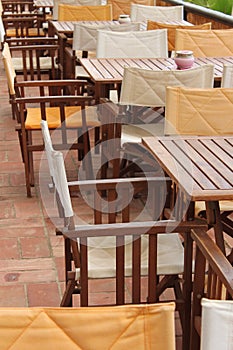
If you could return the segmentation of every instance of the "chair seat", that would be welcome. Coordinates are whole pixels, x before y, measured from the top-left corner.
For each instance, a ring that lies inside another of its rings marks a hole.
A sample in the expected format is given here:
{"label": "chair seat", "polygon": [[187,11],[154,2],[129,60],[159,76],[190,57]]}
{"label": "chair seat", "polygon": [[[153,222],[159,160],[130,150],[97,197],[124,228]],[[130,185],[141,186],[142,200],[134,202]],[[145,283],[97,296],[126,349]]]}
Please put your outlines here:
{"label": "chair seat", "polygon": [[[41,57],[39,58],[40,62],[40,69],[43,70],[48,70],[52,68],[51,65],[51,57]],[[15,71],[23,71],[23,61],[22,57],[13,57],[12,60]],[[33,57],[33,67],[35,68],[37,67],[36,58],[37,57]],[[26,63],[29,70],[30,65],[29,61],[29,57],[26,58]],[[55,68],[58,69],[58,66],[54,60],[54,62]]]}
{"label": "chair seat", "polygon": [[[39,35],[40,36],[45,36],[45,34],[43,28],[39,28],[39,30],[38,32],[38,28],[29,28],[28,31],[29,36],[35,37]],[[6,36],[9,37],[17,37],[17,34],[16,29],[12,28],[13,29],[6,29]],[[24,29],[24,31],[23,35],[26,36],[27,32],[26,34],[26,29]]]}
{"label": "chair seat", "polygon": [[[116,276],[115,255],[116,251],[115,244],[115,237],[108,236],[104,238],[102,237],[88,238],[88,278],[112,278]],[[178,233],[173,233],[171,234],[162,234],[158,235],[158,262],[157,271],[158,275],[179,274],[183,274],[184,250]],[[141,275],[147,275],[148,273],[148,236],[144,236],[141,240]],[[129,242],[125,247],[125,276],[132,276],[132,243],[131,237],[128,237]],[[76,269],[76,280],[80,279],[80,269]]]}
{"label": "chair seat", "polygon": [[161,121],[160,123],[143,124],[137,125],[133,124],[123,125],[122,128],[121,142],[122,146],[125,143],[130,142],[137,143],[141,143],[142,139],[142,137],[152,136],[154,135],[159,136],[164,135],[164,125]]}
{"label": "chair seat", "polygon": [[[82,128],[82,123],[81,106],[71,106],[69,107],[65,107],[66,113],[66,126],[69,128]],[[41,117],[41,112],[40,108],[27,108],[27,117],[25,122],[25,126],[27,130],[37,129],[41,129],[40,123],[42,118]],[[60,116],[58,107],[46,107],[47,113],[47,120],[49,128],[54,129],[62,126],[61,125]],[[88,127],[96,127],[101,125],[97,117],[96,111],[96,107],[90,107],[86,109],[86,119]]]}
{"label": "chair seat", "polygon": [[78,78],[82,78],[80,77],[86,78],[90,78],[90,76],[82,66],[77,66],[76,64],[75,69],[75,77]]}

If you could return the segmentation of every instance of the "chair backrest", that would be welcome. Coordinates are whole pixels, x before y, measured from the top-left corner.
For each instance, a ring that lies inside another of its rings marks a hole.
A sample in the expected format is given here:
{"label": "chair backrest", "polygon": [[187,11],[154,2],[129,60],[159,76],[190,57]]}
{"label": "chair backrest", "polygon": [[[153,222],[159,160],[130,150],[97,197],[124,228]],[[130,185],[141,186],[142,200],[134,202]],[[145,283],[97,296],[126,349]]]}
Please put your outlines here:
{"label": "chair backrest", "polygon": [[210,135],[233,134],[233,116],[232,112],[233,108],[233,88],[219,88],[197,89],[182,87],[167,87],[166,99],[165,122],[165,133],[168,134],[203,135]]}
{"label": "chair backrest", "polygon": [[12,61],[12,59],[8,43],[4,43],[2,54],[4,66],[7,78],[8,87],[10,95],[15,95],[15,91],[14,82],[15,82],[16,74]]}
{"label": "chair backrest", "polygon": [[188,29],[192,30],[197,29],[201,30],[205,29],[211,29],[211,22],[198,25],[185,25],[164,23],[148,20],[147,23],[147,30],[163,29],[166,28],[168,32],[168,50],[171,51],[175,50],[175,39],[176,29]]}
{"label": "chair backrest", "polygon": [[59,71],[58,62],[55,61],[58,59],[58,51],[59,49],[58,38],[50,37],[42,37],[38,38],[31,37],[33,38],[21,38],[9,39],[8,41],[12,58],[12,62],[16,73],[23,74],[24,80],[46,79],[46,75],[51,79],[55,79],[59,77]]}
{"label": "chair backrest", "polygon": [[59,4],[58,16],[58,20],[63,21],[90,21],[103,20],[101,21],[108,20],[112,20],[112,5],[88,6],[77,6],[73,5]]}
{"label": "chair backrest", "polygon": [[126,14],[130,15],[131,2],[132,3],[139,4],[148,6],[151,5],[151,0],[133,0],[135,1],[129,0],[108,0],[108,4],[112,4],[113,10],[113,18],[114,20],[118,20],[119,16],[122,14]]}
{"label": "chair backrest", "polygon": [[216,350],[220,349],[225,350],[232,348],[233,316],[233,301],[228,299],[233,299],[233,269],[229,260],[215,243],[213,239],[202,230],[196,229],[192,231],[192,237],[196,245],[195,262],[193,285],[193,295],[192,328],[193,326],[191,344],[196,344],[201,343],[200,350]]}
{"label": "chair backrest", "polygon": [[229,64],[224,64],[223,66],[223,70],[221,82],[221,87],[225,88],[229,88],[233,87],[233,65]]}
{"label": "chair backrest", "polygon": [[167,29],[162,30],[148,31],[134,31],[125,33],[99,30],[97,37],[97,49],[96,56],[99,58],[116,58],[133,57],[131,58],[140,57],[168,57],[167,42]]}
{"label": "chair backrest", "polygon": [[66,218],[73,216],[73,210],[69,192],[65,167],[62,153],[54,150],[52,145],[51,138],[48,126],[48,122],[44,120],[41,120],[41,127],[45,148],[46,154],[48,161],[50,174],[51,176],[57,192],[58,192],[59,198]]}
{"label": "chair backrest", "polygon": [[75,24],[74,26],[73,41],[73,50],[90,51],[96,51],[98,30],[104,30],[124,32],[127,31],[139,31],[140,29],[140,23],[132,23],[119,25],[111,24],[102,24],[90,25],[81,23],[79,24]]}
{"label": "chair backrest", "polygon": [[201,302],[202,310],[201,335],[201,350],[217,350],[219,349],[226,350],[231,348],[233,343],[232,337],[233,331],[233,300],[214,300],[203,298]]}
{"label": "chair backrest", "polygon": [[233,29],[203,30],[179,29],[176,30],[175,46],[175,50],[192,50],[195,57],[212,57],[233,56],[233,42],[232,38],[233,34]]}
{"label": "chair backrest", "polygon": [[159,71],[149,70],[133,67],[125,67],[124,72],[121,89],[120,100],[120,104],[128,105],[149,106],[154,107],[165,106],[166,102],[166,86],[183,86],[197,88],[209,88],[213,87],[214,75],[214,65],[203,65],[203,66],[187,70],[181,70]]}
{"label": "chair backrest", "polygon": [[102,4],[102,0],[54,0],[53,3],[54,3],[53,10],[53,20],[58,20],[58,12],[59,4],[66,4],[78,6],[98,6]]}
{"label": "chair backrest", "polygon": [[157,21],[176,20],[180,21],[183,20],[183,6],[146,6],[133,3],[131,3],[131,9],[130,16],[132,21],[145,21],[150,20]]}
{"label": "chair backrest", "polygon": [[0,43],[2,44],[4,42],[5,36],[5,30],[2,19],[2,17],[0,14]]}
{"label": "chair backrest", "polygon": [[[115,348],[122,349],[138,349],[145,350],[149,348],[153,348],[171,350],[175,350],[175,328],[174,324],[175,314],[175,307],[174,303],[156,303],[158,304],[131,305],[96,307],[70,308],[31,308],[1,308],[0,313],[1,320],[0,331],[2,350],[14,346],[19,349],[24,349],[28,348],[28,344],[32,342],[35,350],[43,349],[47,350],[59,348],[68,350],[75,349],[90,349],[94,346],[95,350],[110,349],[113,343]],[[106,329],[111,330],[106,333]]]}
{"label": "chair backrest", "polygon": [[4,26],[5,27],[6,35],[5,39],[12,37],[27,37],[31,36],[35,37],[40,36],[45,36],[45,34],[43,30],[42,25],[44,21],[44,17],[43,13],[39,12],[40,13],[25,13],[19,14],[15,13],[8,15],[6,15],[2,17]]}

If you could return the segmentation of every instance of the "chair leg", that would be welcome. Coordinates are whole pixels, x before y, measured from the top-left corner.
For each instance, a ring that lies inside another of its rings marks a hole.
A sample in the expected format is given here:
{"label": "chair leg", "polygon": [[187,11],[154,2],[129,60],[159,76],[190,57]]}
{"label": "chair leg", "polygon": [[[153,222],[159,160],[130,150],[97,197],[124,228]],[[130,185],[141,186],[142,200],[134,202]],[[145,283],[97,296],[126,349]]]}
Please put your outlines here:
{"label": "chair leg", "polygon": [[72,307],[73,303],[72,302],[72,296],[74,293],[76,287],[75,272],[70,272],[68,275],[68,281],[66,285],[66,288],[61,301],[60,306],[63,307]]}

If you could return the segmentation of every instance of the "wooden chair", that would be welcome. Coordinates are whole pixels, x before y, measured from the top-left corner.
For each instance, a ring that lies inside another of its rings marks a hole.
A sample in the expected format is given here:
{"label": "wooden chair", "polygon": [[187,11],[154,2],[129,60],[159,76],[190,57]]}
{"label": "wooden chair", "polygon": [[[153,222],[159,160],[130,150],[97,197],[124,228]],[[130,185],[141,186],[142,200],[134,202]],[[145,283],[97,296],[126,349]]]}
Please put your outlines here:
{"label": "wooden chair", "polygon": [[4,14],[8,14],[17,13],[19,14],[36,12],[36,9],[34,4],[33,1],[17,1],[15,2],[7,0],[8,1],[2,1],[2,9]]}
{"label": "wooden chair", "polygon": [[[127,0],[108,0],[108,4],[112,4],[113,12],[113,18],[114,20],[118,20],[119,16],[122,14],[126,14],[130,15],[130,9],[131,3],[139,4],[144,5],[148,5],[146,6],[152,5],[152,1],[150,0],[133,0],[135,1]],[[154,6],[154,3],[153,4]]]}
{"label": "wooden chair", "polygon": [[90,78],[90,77],[83,67],[79,63],[79,57],[85,57],[96,56],[97,36],[99,30],[120,31],[118,32],[135,31],[140,30],[140,23],[131,23],[123,25],[97,23],[92,25],[83,23],[74,24],[73,40],[72,44],[72,48],[68,47],[69,46],[65,47],[64,56],[65,54],[64,60],[65,64],[64,71],[64,77],[69,78],[79,78],[83,77],[86,79]]}
{"label": "wooden chair", "polygon": [[118,58],[130,57],[134,58],[141,57],[143,51],[143,56],[148,58],[153,57],[168,57],[167,40],[167,31],[165,30],[126,32],[128,33],[99,30],[97,37],[97,49],[96,54],[97,58],[113,58],[120,57]]}
{"label": "wooden chair", "polygon": [[[31,37],[27,38],[19,38],[9,39],[7,43],[4,44],[3,57],[6,55],[6,51],[10,51],[11,58],[14,69],[16,73],[23,75],[23,79],[26,80],[59,79],[61,76],[61,69],[62,65],[61,62],[63,58],[59,56],[59,42],[58,38],[46,37],[39,38],[39,37],[34,38]],[[10,59],[9,54],[8,55],[8,59]]]}
{"label": "wooden chair", "polygon": [[233,299],[233,267],[221,251],[207,234],[201,230],[192,230],[192,237],[196,245],[195,266],[193,288],[193,313],[191,345],[191,350],[214,350],[231,348],[232,344],[232,323],[232,301],[223,301],[226,299]]}
{"label": "wooden chair", "polygon": [[[65,239],[65,249],[67,280],[66,289],[61,304],[63,306],[72,306],[72,294],[79,293],[81,306],[89,306],[88,289],[88,280],[94,278],[114,278],[116,282],[115,304],[143,303],[141,292],[142,284],[148,283],[146,294],[146,299],[149,303],[158,301],[160,295],[167,287],[175,289],[177,308],[180,312],[181,322],[183,327],[184,343],[189,339],[190,298],[191,294],[191,272],[192,258],[189,233],[190,223],[178,223],[174,221],[137,221],[130,220],[130,204],[133,192],[135,194],[147,184],[149,194],[153,192],[160,202],[160,206],[157,210],[157,215],[161,207],[161,198],[166,194],[161,192],[167,188],[162,185],[164,179],[146,178],[83,181],[67,183],[63,157],[62,153],[54,151],[51,145],[51,141],[47,142],[49,135],[46,123],[42,122],[42,127],[45,143],[45,148],[52,165],[53,181],[59,200],[60,213],[63,212],[65,228],[60,230]],[[69,192],[73,186],[80,188],[80,192],[92,206],[95,219],[94,225],[75,225],[75,219]],[[132,279],[132,300],[125,299],[125,282],[130,275]],[[174,232],[184,232],[184,244],[187,249],[183,250],[179,234]],[[184,284],[182,288],[177,277],[183,271]],[[106,190],[106,196],[104,201],[100,194],[101,190]],[[71,255],[75,265],[71,267]]]}
{"label": "wooden chair", "polygon": [[176,29],[182,29],[195,30],[197,29],[199,30],[206,29],[204,30],[211,29],[211,22],[198,25],[190,25],[172,24],[164,23],[148,20],[147,23],[147,30],[163,29],[167,29],[168,33],[168,50],[171,52],[175,50],[175,39]]}
{"label": "wooden chair", "polygon": [[103,20],[101,21],[108,20],[112,20],[112,7],[111,5],[89,6],[78,6],[62,4],[59,4],[58,16],[58,20],[63,21],[90,21]]}
{"label": "wooden chair", "polygon": [[[150,171],[157,169],[155,160],[146,149],[142,146],[141,142],[142,136],[160,135],[164,135],[164,117],[163,115],[166,102],[166,86],[209,87],[213,86],[213,65],[204,65],[201,67],[181,71],[177,70],[163,71],[157,71],[149,70],[133,67],[125,67],[124,72],[119,101],[116,101],[117,104],[116,109],[112,114],[107,110],[105,120],[103,118],[104,112],[101,113],[100,117],[102,121],[102,128],[105,127],[103,139],[107,142],[102,144],[102,154],[105,159],[112,159],[119,158],[119,149],[121,149],[123,156],[122,164],[119,160],[114,161],[113,170],[114,177],[123,176],[135,168],[137,169],[144,164],[145,160],[150,166]],[[119,137],[119,148],[108,145],[108,140]],[[103,161],[105,165],[102,169],[102,177],[106,177],[107,166],[107,162]],[[118,122],[114,126],[114,118]],[[116,153],[118,149],[118,158]]]}
{"label": "wooden chair", "polygon": [[175,50],[192,50],[195,57],[212,57],[233,56],[233,44],[232,40],[233,30],[231,29],[227,30],[223,29],[215,30],[201,30],[181,29],[177,29],[176,32],[175,46]]}
{"label": "wooden chair", "polygon": [[[109,349],[113,346],[118,349],[135,348],[142,350],[155,347],[159,350],[166,348],[166,350],[175,350],[174,309],[174,303],[161,303],[163,304],[111,306],[102,307],[74,308],[70,309],[64,308],[52,307],[3,308],[0,309],[0,316],[1,320],[0,327],[1,346],[2,350],[8,349],[13,346],[19,349],[27,349],[33,343],[33,348],[36,350],[43,348],[44,350],[57,349],[76,350],[80,349],[95,348],[95,350]],[[111,330],[106,332],[106,329]]]}
{"label": "wooden chair", "polygon": [[[191,135],[201,135],[205,136],[212,135],[216,135],[233,134],[233,119],[232,115],[233,103],[233,88],[197,89],[190,89],[183,87],[167,87],[165,118],[165,133],[168,134]],[[223,230],[230,235],[233,236],[233,223],[229,216],[233,209],[232,201],[224,201],[220,203],[221,215]],[[197,214],[201,211],[202,216],[205,209],[205,207],[199,202],[195,204],[196,208],[195,212]],[[230,179],[232,175],[230,171],[228,175]]]}
{"label": "wooden chair", "polygon": [[132,3],[131,2],[131,7],[130,16],[132,21],[137,21],[144,22],[148,20],[158,21],[158,22],[162,20],[166,21],[167,20],[176,20],[180,21],[183,20],[183,6],[146,6],[138,4]]}
{"label": "wooden chair", "polygon": [[233,65],[229,64],[224,64],[223,66],[223,70],[221,82],[221,87],[226,88],[233,88]]}
{"label": "wooden chair", "polygon": [[27,37],[31,36],[34,37],[41,36],[45,36],[45,33],[43,29],[44,15],[41,13],[31,13],[17,14],[13,13],[9,15],[2,15],[2,18],[6,34],[5,35],[5,39],[7,42],[7,39],[13,37],[13,38],[18,37]]}
{"label": "wooden chair", "polygon": [[54,0],[53,13],[52,19],[54,20],[58,20],[58,14],[59,4],[67,4],[76,6],[80,5],[81,6],[99,6],[102,4],[102,0]]}

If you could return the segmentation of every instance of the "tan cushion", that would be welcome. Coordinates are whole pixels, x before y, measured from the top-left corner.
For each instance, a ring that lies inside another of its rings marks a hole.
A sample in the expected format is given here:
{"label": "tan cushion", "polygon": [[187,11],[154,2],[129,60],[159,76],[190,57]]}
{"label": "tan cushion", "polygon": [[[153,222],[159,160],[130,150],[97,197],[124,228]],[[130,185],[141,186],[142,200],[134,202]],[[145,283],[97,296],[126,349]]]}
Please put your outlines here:
{"label": "tan cushion", "polygon": [[[42,27],[41,29],[40,27],[39,32],[37,28],[29,28],[28,33],[30,34],[28,35],[34,37],[38,36],[38,32],[40,36],[45,36],[45,32],[44,32]],[[18,36],[15,34],[17,33],[15,29],[6,29],[6,36],[9,37],[14,37]],[[26,34],[26,30],[24,30],[23,35],[24,37]],[[21,33],[20,31],[19,29],[19,33]],[[19,36],[21,36],[20,34]]]}
{"label": "tan cushion", "polygon": [[[41,57],[39,58],[40,62],[40,69],[43,70],[48,70],[52,68],[51,59],[51,57]],[[12,61],[15,71],[23,71],[23,62],[22,57],[12,57]],[[37,66],[36,57],[33,57],[33,66],[35,70]],[[30,65],[29,58],[29,57],[26,59],[27,63],[26,63],[29,70]],[[54,59],[54,64],[55,68],[58,68],[58,66]]]}
{"label": "tan cushion", "polygon": [[63,21],[74,21],[83,20],[88,21],[103,20],[101,21],[108,20],[112,20],[112,5],[89,6],[79,6],[64,4],[59,4],[58,15],[58,20]]}
{"label": "tan cushion", "polygon": [[175,37],[176,29],[188,29],[192,30],[197,29],[211,29],[211,22],[198,25],[190,25],[170,24],[162,23],[154,21],[148,20],[147,23],[147,30],[162,29],[166,28],[168,32],[168,49],[169,51],[173,51],[175,48]]}
{"label": "tan cushion", "polygon": [[178,29],[177,29],[176,31],[175,50],[192,50],[195,57],[214,57],[233,56],[233,29],[205,30]]}
{"label": "tan cushion", "polygon": [[[72,106],[68,107],[65,107],[67,121],[66,119],[66,126],[69,128],[82,128],[82,123],[81,108],[78,106]],[[41,113],[40,108],[27,108],[27,117],[25,123],[25,129],[41,129],[40,123],[42,118],[41,117]],[[60,111],[58,107],[46,107],[47,115],[47,120],[49,128],[53,129],[61,126],[60,115]],[[100,123],[97,117],[96,110],[94,107],[86,108],[86,115],[87,125],[90,127],[100,126]]]}
{"label": "tan cushion", "polygon": [[24,350],[47,350],[64,349],[69,350],[92,349],[98,350],[109,349],[119,350],[138,349],[175,350],[174,303],[160,303],[148,305],[133,305],[98,307],[64,308],[0,308],[0,328],[1,350],[13,349]]}
{"label": "tan cushion", "polygon": [[[118,21],[119,15],[123,14],[127,14],[130,15],[130,6],[132,2],[131,0],[108,0],[108,4],[112,4],[113,10],[113,19]],[[134,0],[133,3],[144,5],[151,5],[151,1],[149,0]]]}
{"label": "tan cushion", "polygon": [[166,96],[165,133],[168,134],[172,134],[176,133],[188,135],[204,135],[204,136],[233,134],[233,88],[195,89],[180,87],[168,87]]}

